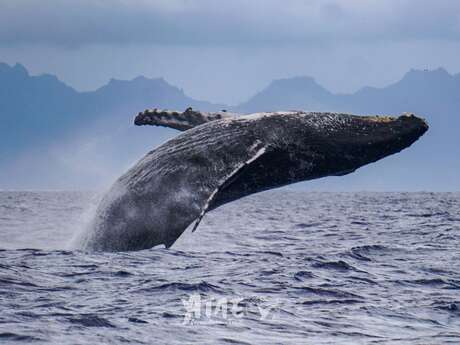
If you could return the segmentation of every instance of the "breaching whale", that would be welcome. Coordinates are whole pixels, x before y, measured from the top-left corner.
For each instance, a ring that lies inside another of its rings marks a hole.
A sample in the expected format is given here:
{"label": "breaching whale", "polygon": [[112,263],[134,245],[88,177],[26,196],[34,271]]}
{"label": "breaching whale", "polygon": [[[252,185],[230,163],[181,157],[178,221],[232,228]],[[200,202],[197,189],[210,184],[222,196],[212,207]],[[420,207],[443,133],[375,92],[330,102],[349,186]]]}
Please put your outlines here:
{"label": "breaching whale", "polygon": [[346,175],[360,167],[407,148],[428,130],[428,125],[424,120],[411,114],[404,114],[398,117],[361,116],[339,113],[325,113],[296,111],[261,113],[240,116],[223,111],[216,113],[202,113],[189,108],[184,113],[154,109],[139,113],[134,122],[138,125],[157,125],[179,129],[183,132],[150,152],[126,173],[117,180],[100,202],[95,215],[81,241],[83,249],[101,251],[125,251],[146,249],[162,244],[169,248],[191,223],[195,222],[194,230],[206,212],[232,201],[251,194],[297,182],[328,176]]}

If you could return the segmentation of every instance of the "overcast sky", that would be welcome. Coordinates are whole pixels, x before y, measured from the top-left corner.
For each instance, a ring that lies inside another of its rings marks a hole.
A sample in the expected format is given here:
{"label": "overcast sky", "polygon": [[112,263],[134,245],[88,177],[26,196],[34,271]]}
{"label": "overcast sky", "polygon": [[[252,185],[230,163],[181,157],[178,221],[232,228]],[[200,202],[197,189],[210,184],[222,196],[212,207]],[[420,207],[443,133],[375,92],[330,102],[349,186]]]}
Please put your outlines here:
{"label": "overcast sky", "polygon": [[335,92],[351,92],[365,85],[384,86],[399,79],[410,68],[434,68],[442,66],[452,73],[460,73],[460,1],[453,0],[249,0],[42,0],[0,0],[0,61],[11,63],[22,62],[33,74],[52,73],[78,90],[90,90],[99,87],[111,78],[130,79],[138,75],[150,77],[163,77],[196,98],[233,104],[244,100],[265,86],[272,79],[303,75],[313,76],[320,84]]}

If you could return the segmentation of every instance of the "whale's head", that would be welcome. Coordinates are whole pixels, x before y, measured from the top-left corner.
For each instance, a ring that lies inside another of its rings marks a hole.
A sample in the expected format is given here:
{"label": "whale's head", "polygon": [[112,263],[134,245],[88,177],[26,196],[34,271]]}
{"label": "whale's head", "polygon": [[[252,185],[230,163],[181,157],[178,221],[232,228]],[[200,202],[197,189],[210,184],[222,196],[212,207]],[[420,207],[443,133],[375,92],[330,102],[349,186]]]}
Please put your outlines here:
{"label": "whale's head", "polygon": [[303,135],[299,135],[300,141],[295,141],[293,145],[298,145],[299,152],[305,152],[311,156],[312,151],[328,168],[333,175],[339,175],[355,170],[360,167],[401,151],[412,144],[427,131],[428,125],[424,120],[412,114],[404,114],[398,117],[378,116],[360,116],[344,114],[317,115],[313,114],[303,119],[299,119],[301,131],[303,128]]}
{"label": "whale's head", "polygon": [[[352,172],[364,165],[371,163],[400,151],[408,147],[427,131],[428,125],[424,120],[412,114],[404,114],[398,117],[376,116],[360,116],[336,113],[318,113],[286,112],[265,116],[261,115],[247,117],[257,119],[257,126],[260,137],[264,138],[267,148],[267,153],[253,165],[254,169],[259,169],[258,174],[263,176],[264,181],[283,181],[285,184],[327,176],[342,175]],[[265,172],[268,165],[272,171]]]}

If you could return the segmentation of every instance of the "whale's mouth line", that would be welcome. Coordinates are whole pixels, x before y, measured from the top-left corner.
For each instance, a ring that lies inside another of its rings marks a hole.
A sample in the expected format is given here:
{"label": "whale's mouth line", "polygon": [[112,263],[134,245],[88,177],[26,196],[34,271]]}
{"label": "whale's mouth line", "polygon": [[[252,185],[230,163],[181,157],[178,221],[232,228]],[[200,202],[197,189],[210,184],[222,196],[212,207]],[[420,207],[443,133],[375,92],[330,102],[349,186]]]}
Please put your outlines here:
{"label": "whale's mouth line", "polygon": [[239,166],[226,177],[217,188],[213,191],[203,207],[198,218],[195,220],[195,224],[192,230],[193,233],[198,227],[201,221],[205,214],[209,209],[213,207],[213,203],[218,196],[227,188],[244,174],[245,171],[267,151],[267,146],[260,146],[260,141],[254,145],[254,148],[261,147],[256,151],[255,151],[251,158],[250,158]]}

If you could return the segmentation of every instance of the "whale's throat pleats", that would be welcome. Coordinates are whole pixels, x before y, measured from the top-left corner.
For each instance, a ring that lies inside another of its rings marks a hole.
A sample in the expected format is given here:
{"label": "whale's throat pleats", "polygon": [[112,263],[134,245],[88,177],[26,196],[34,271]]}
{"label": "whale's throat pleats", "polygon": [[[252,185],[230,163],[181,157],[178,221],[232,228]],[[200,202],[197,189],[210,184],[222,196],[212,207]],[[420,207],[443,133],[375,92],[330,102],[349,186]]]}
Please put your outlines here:
{"label": "whale's throat pleats", "polygon": [[[267,150],[267,146],[262,146],[260,141],[256,141],[253,146],[254,152],[248,160],[236,166],[236,168],[228,174],[212,192],[203,207],[201,211],[199,216],[196,221],[192,231],[196,230],[206,212],[210,210],[219,206],[220,205],[216,205],[216,198],[219,198],[227,189],[230,186],[238,180],[243,173],[253,165],[266,154]],[[248,194],[245,193],[239,193],[239,196],[235,198],[240,198]]]}
{"label": "whale's throat pleats", "polygon": [[327,175],[328,171],[326,166],[322,167],[323,163],[319,160],[316,163],[309,154],[302,157],[297,156],[293,160],[293,153],[273,147],[266,146],[261,148],[248,160],[240,165],[222,181],[218,187],[211,193],[194,225],[193,231],[195,231],[206,212],[230,202],[255,193],[287,185],[292,183]]}

